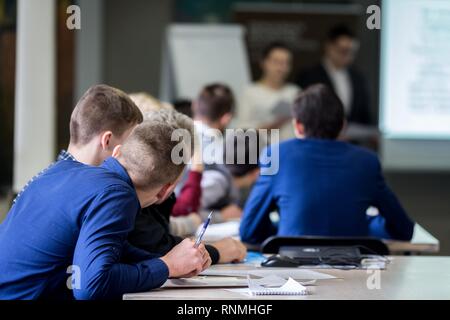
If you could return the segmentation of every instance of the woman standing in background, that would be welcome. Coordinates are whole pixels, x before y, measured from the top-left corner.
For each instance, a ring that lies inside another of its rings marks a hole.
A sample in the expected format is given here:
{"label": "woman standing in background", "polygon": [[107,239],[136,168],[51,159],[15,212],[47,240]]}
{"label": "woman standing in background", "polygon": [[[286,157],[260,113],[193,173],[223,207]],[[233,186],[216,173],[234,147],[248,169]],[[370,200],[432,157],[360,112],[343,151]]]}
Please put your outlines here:
{"label": "woman standing in background", "polygon": [[282,43],[276,42],[272,43],[263,51],[261,64],[262,74],[261,79],[246,88],[240,101],[238,117],[239,127],[245,128],[268,129],[280,129],[280,138],[282,140],[294,137],[294,135],[290,121],[291,120],[290,107],[300,90],[296,85],[286,82],[289,76],[292,68],[292,52],[287,46]]}

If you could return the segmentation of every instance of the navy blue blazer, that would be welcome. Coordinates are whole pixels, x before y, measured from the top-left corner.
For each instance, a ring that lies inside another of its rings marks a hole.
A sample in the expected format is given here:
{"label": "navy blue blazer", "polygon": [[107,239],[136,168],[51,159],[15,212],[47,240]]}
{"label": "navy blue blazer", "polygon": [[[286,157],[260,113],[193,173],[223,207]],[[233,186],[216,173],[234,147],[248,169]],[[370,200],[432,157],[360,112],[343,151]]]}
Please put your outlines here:
{"label": "navy blue blazer", "polygon": [[[376,155],[365,149],[340,141],[312,139],[293,139],[268,148],[261,155],[261,166],[280,167],[275,175],[261,175],[255,184],[245,206],[240,228],[241,241],[258,245],[271,235],[288,236],[373,236],[409,240],[412,236],[414,224],[384,180],[380,163]],[[381,212],[377,218],[367,218],[366,211],[371,206],[375,207]],[[268,214],[278,210],[280,218],[277,228],[271,221]],[[276,157],[275,147],[279,147],[279,157]]]}

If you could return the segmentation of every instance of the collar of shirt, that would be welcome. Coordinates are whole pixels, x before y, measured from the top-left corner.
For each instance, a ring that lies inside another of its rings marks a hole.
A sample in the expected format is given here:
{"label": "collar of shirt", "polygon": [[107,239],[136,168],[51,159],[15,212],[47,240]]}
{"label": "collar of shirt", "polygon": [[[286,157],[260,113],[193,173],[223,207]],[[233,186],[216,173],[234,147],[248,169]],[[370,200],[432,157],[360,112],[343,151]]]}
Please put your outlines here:
{"label": "collar of shirt", "polygon": [[352,111],[350,110],[352,102],[352,90],[353,90],[350,77],[347,69],[338,69],[332,65],[332,64],[328,59],[324,59],[323,65],[334,87],[336,93],[343,103],[344,109],[347,115]]}
{"label": "collar of shirt", "polygon": [[65,150],[61,150],[57,158],[57,161],[66,160],[76,161],[76,160],[72,154]]}
{"label": "collar of shirt", "polygon": [[327,72],[327,73],[332,74],[346,72],[346,69],[339,69],[334,66],[331,61],[326,58],[324,58],[322,62],[322,64]]}
{"label": "collar of shirt", "polygon": [[133,182],[125,169],[119,162],[118,160],[112,157],[110,157],[105,160],[101,166],[102,167],[117,174],[125,181],[131,186],[134,188]]}

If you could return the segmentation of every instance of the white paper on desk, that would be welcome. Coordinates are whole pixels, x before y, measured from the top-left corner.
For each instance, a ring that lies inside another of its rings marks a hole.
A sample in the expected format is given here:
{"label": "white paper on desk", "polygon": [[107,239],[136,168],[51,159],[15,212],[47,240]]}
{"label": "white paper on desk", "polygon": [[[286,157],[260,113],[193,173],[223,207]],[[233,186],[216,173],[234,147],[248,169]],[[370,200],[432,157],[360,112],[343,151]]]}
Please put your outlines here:
{"label": "white paper on desk", "polygon": [[[276,275],[270,275],[270,276],[262,278],[253,278],[251,279],[252,283],[266,287],[279,287],[285,284],[286,283],[286,279]],[[305,281],[299,282],[302,286],[306,286],[315,284],[317,280],[308,280],[310,281]]]}
{"label": "white paper on desk", "polygon": [[[286,283],[286,279],[276,275],[270,275],[270,276],[262,278],[252,279],[252,283],[257,285],[269,287],[279,287]],[[247,280],[249,279],[248,277]]]}
{"label": "white paper on desk", "polygon": [[208,287],[247,287],[248,285],[247,280],[242,278],[224,277],[198,277],[194,278],[187,278],[169,279],[163,284],[162,288],[185,288]]}
{"label": "white paper on desk", "polygon": [[319,272],[306,269],[292,268],[266,268],[244,269],[228,269],[210,268],[203,271],[200,275],[209,276],[222,276],[243,277],[247,277],[247,275],[252,275],[260,277],[266,277],[271,275],[275,275],[285,279],[291,277],[296,280],[316,280],[333,279],[337,277]]}
{"label": "white paper on desk", "polygon": [[[207,228],[203,237],[203,241],[208,242],[212,242],[220,240],[227,237],[234,237],[239,236],[239,221],[230,221],[230,222],[211,224]],[[203,228],[199,225],[199,229]]]}
{"label": "white paper on desk", "polygon": [[253,296],[264,295],[304,295],[308,294],[307,289],[299,283],[290,277],[287,281],[283,279],[283,283],[281,286],[273,287],[269,287],[263,284],[271,284],[271,280],[275,279],[267,279],[271,277],[254,280],[248,276],[248,286],[249,294]]}

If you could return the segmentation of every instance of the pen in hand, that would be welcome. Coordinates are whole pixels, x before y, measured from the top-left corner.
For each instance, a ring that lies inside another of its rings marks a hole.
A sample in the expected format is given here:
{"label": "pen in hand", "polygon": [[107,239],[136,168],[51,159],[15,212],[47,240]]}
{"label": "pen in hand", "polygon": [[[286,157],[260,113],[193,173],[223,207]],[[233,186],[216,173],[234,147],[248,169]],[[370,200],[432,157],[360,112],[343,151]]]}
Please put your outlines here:
{"label": "pen in hand", "polygon": [[194,245],[195,248],[197,248],[200,244],[203,238],[205,232],[211,220],[212,215],[214,211],[215,210],[212,210],[205,221],[201,230],[198,236]]}

